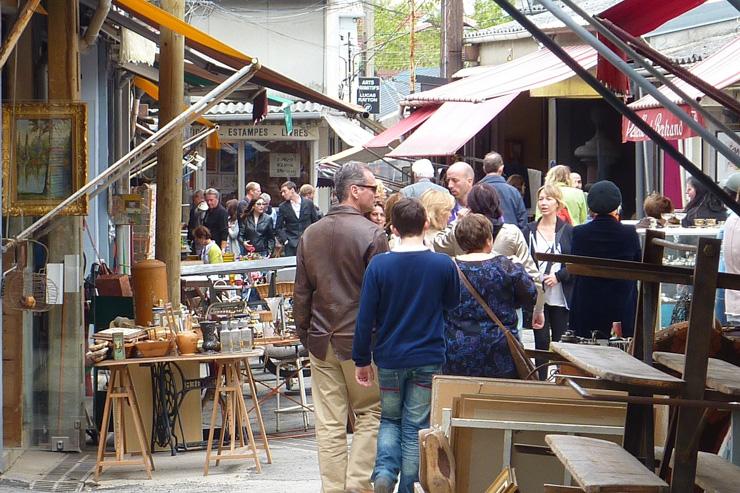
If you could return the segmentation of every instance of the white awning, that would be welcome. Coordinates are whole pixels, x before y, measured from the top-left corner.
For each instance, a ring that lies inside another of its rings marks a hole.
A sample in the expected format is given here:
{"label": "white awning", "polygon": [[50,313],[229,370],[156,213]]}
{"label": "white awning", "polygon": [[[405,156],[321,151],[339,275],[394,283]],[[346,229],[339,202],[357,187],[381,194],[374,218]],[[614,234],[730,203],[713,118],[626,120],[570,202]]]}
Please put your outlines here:
{"label": "white awning", "polygon": [[357,161],[365,163],[373,162],[383,158],[392,149],[388,148],[376,149],[377,148],[367,149],[361,146],[356,146],[323,158],[318,161],[319,165],[330,163],[340,165],[352,161]]}
{"label": "white awning", "polygon": [[324,117],[336,134],[347,144],[353,147],[361,146],[373,138],[373,134],[364,128],[360,127],[359,123],[346,117],[332,114],[325,114]]}

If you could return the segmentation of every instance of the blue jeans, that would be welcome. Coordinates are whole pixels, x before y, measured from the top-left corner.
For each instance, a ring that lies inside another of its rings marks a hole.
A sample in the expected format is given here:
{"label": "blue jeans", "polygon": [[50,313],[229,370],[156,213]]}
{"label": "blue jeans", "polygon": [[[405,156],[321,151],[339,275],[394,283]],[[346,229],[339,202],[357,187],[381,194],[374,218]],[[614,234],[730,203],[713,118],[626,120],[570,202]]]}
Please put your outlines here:
{"label": "blue jeans", "polygon": [[372,478],[375,482],[380,476],[395,482],[400,472],[399,493],[412,493],[414,482],[418,481],[419,456],[418,431],[429,426],[432,377],[440,372],[441,365],[427,365],[405,369],[386,369],[378,368],[378,376],[381,398],[381,421],[378,433],[376,462]]}

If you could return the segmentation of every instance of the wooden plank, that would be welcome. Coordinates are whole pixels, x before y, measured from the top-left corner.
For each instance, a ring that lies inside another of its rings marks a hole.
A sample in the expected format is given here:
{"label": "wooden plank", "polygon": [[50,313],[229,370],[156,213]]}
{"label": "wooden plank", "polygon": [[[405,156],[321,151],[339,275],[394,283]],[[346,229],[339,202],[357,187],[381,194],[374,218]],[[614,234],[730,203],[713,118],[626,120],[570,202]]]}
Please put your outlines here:
{"label": "wooden plank", "polygon": [[665,491],[668,485],[652,472],[647,469],[634,457],[622,448],[612,442],[592,438],[563,435],[547,435],[546,440],[552,450],[586,493],[607,492],[658,492]]}
{"label": "wooden plank", "polygon": [[[721,239],[700,238],[696,257],[695,276],[686,345],[688,351],[683,378],[686,383],[680,397],[687,399],[703,399],[705,392],[711,331],[707,329],[713,326],[714,316],[714,304],[717,286],[719,258],[721,247]],[[690,491],[694,484],[697,460],[698,442],[696,435],[701,422],[703,410],[699,408],[683,407],[678,410],[678,416],[675,449],[675,464],[671,480],[671,491],[675,493]]]}
{"label": "wooden plank", "polygon": [[[694,277],[693,270],[685,267],[665,266],[656,266],[633,261],[626,261],[558,254],[536,253],[535,255],[538,260],[543,260],[563,263],[570,273],[589,276],[625,279],[690,285],[694,283]],[[727,289],[740,290],[740,275],[727,273],[719,273],[717,280],[717,287]]]}
{"label": "wooden plank", "polygon": [[[442,410],[446,408],[452,408],[453,399],[464,394],[480,394],[512,397],[510,398],[536,396],[541,398],[556,399],[563,399],[571,401],[578,401],[582,398],[569,386],[557,385],[551,382],[531,381],[445,375],[435,375],[433,379],[431,409],[430,424],[438,426],[442,425]],[[624,395],[624,393],[605,390],[592,390],[592,392],[601,395]]]}
{"label": "wooden plank", "polygon": [[681,388],[683,381],[675,377],[666,374],[646,364],[623,351],[614,347],[578,344],[561,343],[553,342],[550,347],[555,352],[561,355],[581,369],[605,380],[642,387],[652,387],[664,390],[677,390]]}
{"label": "wooden plank", "polygon": [[[726,394],[736,396],[740,395],[740,368],[725,361],[709,357],[706,380],[706,387],[720,392]],[[683,375],[685,360],[685,355],[673,353],[661,352],[655,352],[654,357],[656,362]]]}
{"label": "wooden plank", "polygon": [[28,0],[23,7],[14,24],[8,34],[5,42],[0,50],[0,70],[4,66],[8,58],[14,49],[24,30],[31,19],[37,7],[40,3],[40,0]]}
{"label": "wooden plank", "polygon": [[518,399],[502,397],[464,394],[460,398],[465,405],[465,409],[475,413],[470,417],[499,420],[516,421],[531,423],[549,423],[553,422],[571,424],[610,426],[624,426],[626,405],[610,403],[606,406],[594,406],[594,401],[572,401],[568,400],[556,401],[549,399],[530,399],[522,398]]}
{"label": "wooden plank", "polygon": [[[740,483],[740,466],[733,464],[714,454],[705,452],[698,452],[695,484],[705,491],[705,493],[733,493],[737,491]],[[656,447],[655,451],[658,458],[662,459],[664,451],[663,447]]]}

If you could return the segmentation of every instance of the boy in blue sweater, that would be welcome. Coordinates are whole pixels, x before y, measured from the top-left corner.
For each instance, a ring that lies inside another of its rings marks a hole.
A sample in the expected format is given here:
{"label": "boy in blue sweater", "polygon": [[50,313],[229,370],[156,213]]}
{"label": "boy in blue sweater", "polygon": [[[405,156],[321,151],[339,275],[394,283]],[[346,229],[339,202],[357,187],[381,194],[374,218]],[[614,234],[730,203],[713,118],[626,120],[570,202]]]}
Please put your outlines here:
{"label": "boy in blue sweater", "polygon": [[425,210],[417,199],[403,198],[392,209],[392,231],[401,238],[400,245],[389,252],[373,257],[364,275],[353,345],[353,357],[356,367],[356,379],[360,385],[370,386],[375,378],[370,356],[377,366],[381,398],[381,422],[378,434],[376,463],[372,477],[375,492],[392,492],[400,471],[399,493],[413,492],[413,482],[418,481],[419,454],[418,431],[429,426],[432,375],[438,373],[445,360],[445,341],[443,335],[443,311],[455,308],[460,302],[459,278],[454,263],[448,256],[430,251],[424,244],[424,234],[428,226]]}

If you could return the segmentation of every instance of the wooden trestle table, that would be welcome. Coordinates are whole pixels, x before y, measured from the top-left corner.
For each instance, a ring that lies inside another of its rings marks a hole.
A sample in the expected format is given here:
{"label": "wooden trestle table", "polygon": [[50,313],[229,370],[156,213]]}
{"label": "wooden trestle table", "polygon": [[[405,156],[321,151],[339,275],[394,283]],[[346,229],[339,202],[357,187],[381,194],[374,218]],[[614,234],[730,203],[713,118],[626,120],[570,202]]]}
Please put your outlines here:
{"label": "wooden trestle table", "polygon": [[[204,474],[208,474],[210,462],[215,460],[217,466],[221,460],[242,459],[249,458],[254,460],[257,471],[262,472],[257,448],[264,449],[268,464],[272,461],[271,454],[256,392],[255,382],[247,358],[261,356],[263,350],[257,349],[248,352],[234,353],[221,353],[168,356],[152,358],[131,358],[123,360],[107,360],[97,363],[94,367],[110,370],[110,376],[103,414],[95,471],[96,481],[105,467],[139,464],[143,466],[149,478],[154,467],[151,451],[146,439],[137,397],[129,369],[130,365],[156,365],[168,363],[191,362],[215,363],[217,368],[216,381],[216,391],[210,425]],[[126,458],[126,447],[124,433],[124,405],[129,406],[141,453],[140,457]],[[245,375],[254,404],[250,411],[254,409],[262,444],[256,444],[242,390],[242,375]],[[222,412],[223,420],[218,449],[212,458],[212,447],[216,422],[217,408],[219,404],[223,407]],[[105,453],[111,411],[113,415],[114,443],[114,453]],[[231,437],[228,449],[224,447],[224,437],[228,431]],[[223,400],[218,398],[222,393],[226,396]],[[247,437],[243,436],[246,429]]]}

